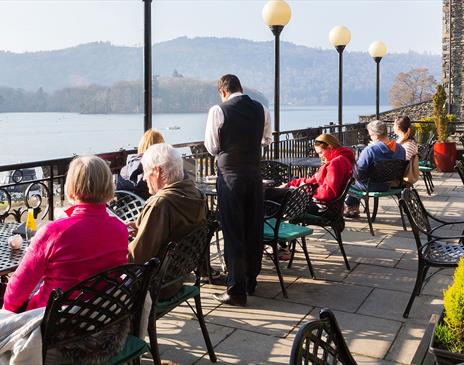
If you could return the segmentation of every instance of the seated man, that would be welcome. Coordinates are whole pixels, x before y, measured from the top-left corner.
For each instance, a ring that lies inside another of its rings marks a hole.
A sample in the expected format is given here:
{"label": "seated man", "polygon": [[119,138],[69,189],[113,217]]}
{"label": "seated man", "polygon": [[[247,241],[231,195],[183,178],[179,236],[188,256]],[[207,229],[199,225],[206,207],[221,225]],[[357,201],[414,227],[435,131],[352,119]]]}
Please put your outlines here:
{"label": "seated man", "polygon": [[[134,229],[135,238],[129,245],[129,261],[141,264],[153,257],[161,257],[169,242],[179,239],[187,234],[197,225],[205,223],[207,210],[206,200],[203,193],[197,189],[193,181],[189,179],[184,179],[182,156],[171,146],[163,143],[153,145],[147,149],[142,158],[142,162],[144,174],[144,179],[147,183],[149,191],[152,196],[148,199],[144,208],[136,222],[132,222],[128,225]],[[172,297],[180,290],[182,282],[177,285],[167,288],[161,293],[160,298],[165,299]]]}
{"label": "seated man", "polygon": [[[358,189],[365,190],[369,171],[374,162],[378,161],[398,159],[405,160],[405,150],[400,144],[388,138],[386,124],[378,120],[370,122],[367,126],[368,132],[372,141],[361,153],[357,162],[357,171],[356,182],[353,186]],[[352,196],[348,196],[345,202],[347,207],[345,211],[345,217],[354,218],[359,216],[359,199]],[[382,191],[387,191],[390,187],[390,183],[378,183],[369,185],[369,190]]]}

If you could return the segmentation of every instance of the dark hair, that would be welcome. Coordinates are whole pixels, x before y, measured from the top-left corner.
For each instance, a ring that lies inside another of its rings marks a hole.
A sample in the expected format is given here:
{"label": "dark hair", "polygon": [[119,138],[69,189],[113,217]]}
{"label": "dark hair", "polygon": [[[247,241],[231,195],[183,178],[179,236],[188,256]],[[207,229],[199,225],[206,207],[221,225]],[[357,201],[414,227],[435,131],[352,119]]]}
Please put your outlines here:
{"label": "dark hair", "polygon": [[243,90],[240,81],[237,76],[230,74],[225,74],[227,75],[223,75],[218,81],[217,84],[218,92],[222,89],[228,93],[243,92]]}
{"label": "dark hair", "polygon": [[395,120],[395,122],[400,130],[404,133],[405,133],[410,129],[411,125],[411,121],[409,117],[407,116],[401,116]]}

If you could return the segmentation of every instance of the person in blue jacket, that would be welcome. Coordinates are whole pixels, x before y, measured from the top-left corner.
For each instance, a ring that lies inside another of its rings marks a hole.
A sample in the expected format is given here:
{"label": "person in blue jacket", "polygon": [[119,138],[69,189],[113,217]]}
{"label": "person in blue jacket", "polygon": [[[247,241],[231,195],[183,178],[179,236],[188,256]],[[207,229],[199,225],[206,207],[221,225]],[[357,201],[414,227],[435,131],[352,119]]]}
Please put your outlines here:
{"label": "person in blue jacket", "polygon": [[[385,123],[378,120],[370,122],[367,126],[368,132],[372,141],[361,153],[356,164],[357,174],[356,178],[357,180],[354,185],[355,188],[362,190],[366,189],[366,184],[370,168],[374,162],[393,159],[405,159],[405,151],[403,147],[395,141],[388,138],[387,131],[387,127]],[[359,208],[360,200],[353,196],[348,196],[345,202],[346,206],[345,213],[345,217],[354,218],[359,216]],[[368,189],[378,191],[387,191],[390,187],[390,183],[371,183]]]}

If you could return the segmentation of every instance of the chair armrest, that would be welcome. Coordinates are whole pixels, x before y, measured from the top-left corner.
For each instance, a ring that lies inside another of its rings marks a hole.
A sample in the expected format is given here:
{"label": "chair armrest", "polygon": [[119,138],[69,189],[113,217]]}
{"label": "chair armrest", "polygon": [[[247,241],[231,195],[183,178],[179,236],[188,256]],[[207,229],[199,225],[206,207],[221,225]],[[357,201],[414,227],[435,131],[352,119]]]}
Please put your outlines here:
{"label": "chair armrest", "polygon": [[[264,200],[264,208],[265,214],[264,219],[276,218],[277,214],[280,210],[282,206],[282,204],[280,204],[274,201],[268,200]],[[266,212],[270,212],[270,214],[266,214]]]}
{"label": "chair armrest", "polygon": [[[435,238],[432,238],[434,239],[428,241],[421,246],[420,248],[421,250],[425,248],[431,244],[438,241],[443,240],[460,240],[456,243],[461,243],[461,241],[464,237],[464,236],[441,236],[443,237],[434,236],[430,235]],[[455,245],[455,243],[451,243],[450,241],[449,245]]]}

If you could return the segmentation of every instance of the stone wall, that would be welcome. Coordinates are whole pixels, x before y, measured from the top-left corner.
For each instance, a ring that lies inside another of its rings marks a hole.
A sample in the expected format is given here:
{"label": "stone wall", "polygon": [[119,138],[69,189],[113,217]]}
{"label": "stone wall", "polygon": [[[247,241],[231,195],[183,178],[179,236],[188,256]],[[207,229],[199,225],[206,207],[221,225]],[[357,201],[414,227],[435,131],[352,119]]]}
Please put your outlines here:
{"label": "stone wall", "polygon": [[[451,74],[451,113],[456,114],[459,121],[464,113],[464,104],[462,103],[463,91],[463,76],[462,78],[464,60],[463,56],[464,38],[464,5],[462,0],[443,0],[442,37],[442,80],[447,94],[449,94],[450,80],[450,72]],[[451,20],[450,17],[450,5],[451,7]],[[450,20],[451,22],[451,34],[450,31]],[[451,37],[451,48],[450,45],[450,35]],[[451,59],[451,70],[450,67],[450,57]]]}
{"label": "stone wall", "polygon": [[[393,121],[397,118],[403,115],[407,115],[411,120],[416,121],[420,120],[421,118],[431,116],[433,110],[432,101],[427,101],[398,108],[382,112],[379,115],[379,119],[385,121]],[[376,119],[376,114],[371,115],[359,116],[359,122],[369,122]]]}

